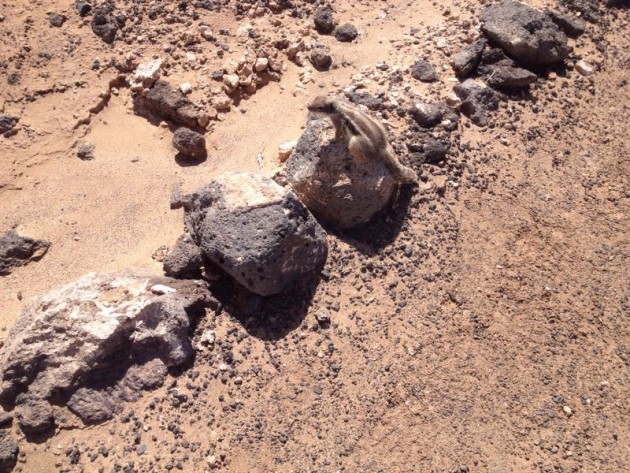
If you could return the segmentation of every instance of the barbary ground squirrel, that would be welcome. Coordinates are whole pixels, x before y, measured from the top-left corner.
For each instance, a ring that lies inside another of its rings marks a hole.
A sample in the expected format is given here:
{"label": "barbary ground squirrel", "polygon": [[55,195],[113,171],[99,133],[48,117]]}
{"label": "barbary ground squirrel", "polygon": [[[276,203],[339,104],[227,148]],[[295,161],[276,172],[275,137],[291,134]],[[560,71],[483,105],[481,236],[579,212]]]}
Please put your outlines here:
{"label": "barbary ground squirrel", "polygon": [[396,180],[402,184],[416,183],[418,179],[416,172],[410,168],[402,165],[395,155],[388,141],[386,132],[382,124],[354,106],[340,100],[325,96],[317,96],[307,107],[309,111],[329,117],[335,128],[335,139],[346,145],[351,155],[360,162],[372,160],[379,160],[383,162]]}

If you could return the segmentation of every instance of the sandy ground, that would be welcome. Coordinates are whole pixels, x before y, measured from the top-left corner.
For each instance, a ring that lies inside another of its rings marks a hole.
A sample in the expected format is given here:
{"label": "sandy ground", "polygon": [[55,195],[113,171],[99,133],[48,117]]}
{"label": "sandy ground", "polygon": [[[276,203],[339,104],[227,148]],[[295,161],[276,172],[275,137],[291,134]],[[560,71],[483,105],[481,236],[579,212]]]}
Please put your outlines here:
{"label": "sandy ground", "polygon": [[[384,247],[364,238],[367,232],[387,233],[387,220],[358,233],[330,234],[329,279],[319,283],[312,300],[286,302],[290,323],[258,301],[240,300],[238,291],[221,315],[208,314],[198,329],[215,328],[219,342],[212,353],[200,353],[193,366],[107,424],[86,428],[73,418],[50,439],[40,444],[21,442],[23,472],[68,471],[204,471],[214,455],[223,471],[508,472],[630,471],[628,404],[630,349],[630,167],[628,10],[612,13],[573,44],[576,53],[598,66],[592,79],[573,74],[546,79],[525,99],[504,101],[490,128],[478,129],[463,117],[446,165],[421,167],[428,181],[407,196],[410,206],[396,205],[388,218],[401,223],[400,232]],[[339,67],[327,73],[312,72],[315,80],[294,94],[301,68],[289,61],[280,83],[272,82],[216,122],[208,139],[209,159],[193,167],[175,162],[170,130],[133,114],[130,90],[122,88],[87,125],[74,126],[97,102],[115,71],[92,71],[91,62],[137,50],[146,58],[164,54],[161,44],[103,44],[64,1],[0,3],[0,57],[14,58],[0,76],[0,112],[20,116],[18,135],[0,139],[0,227],[53,242],[47,256],[0,278],[0,328],[6,333],[28,300],[88,272],[140,267],[162,272],[152,255],[161,245],[172,245],[183,228],[181,212],[169,210],[170,193],[176,183],[191,191],[224,171],[274,172],[279,144],[299,138],[309,97],[349,84],[356,74],[381,62],[406,68],[425,54],[441,71],[438,84],[409,83],[410,92],[436,100],[449,94],[453,84],[448,55],[427,45],[443,34],[454,53],[468,34],[456,21],[476,19],[480,3],[395,2],[335,2],[338,19],[354,23],[361,33],[357,41],[346,45],[324,36]],[[191,81],[197,101],[210,73],[225,60],[216,57],[214,45],[203,43],[209,61],[193,71],[177,61],[166,79],[174,84]],[[230,11],[200,11],[201,19],[214,28],[239,26]],[[7,80],[25,46],[30,46],[17,85],[8,85]],[[80,142],[95,144],[95,160],[81,161],[75,154]],[[333,321],[330,329],[318,329],[314,314],[323,307],[330,311]],[[49,27],[46,15],[50,10],[64,13],[69,19],[61,29]],[[280,16],[284,28],[295,31],[310,21]],[[405,121],[392,119],[393,136],[405,133]],[[231,37],[228,58],[240,55],[238,43]],[[217,368],[227,359],[232,360],[227,376]],[[596,49],[598,35],[607,42],[605,53]],[[387,86],[368,82],[367,89],[375,93]],[[174,389],[188,399],[175,406]],[[72,450],[80,450],[80,461],[71,465]],[[272,14],[255,19],[264,29]],[[417,41],[409,40],[410,28],[418,28]],[[41,60],[41,51],[52,54],[51,60]],[[138,455],[137,445],[146,445],[146,453]],[[266,157],[260,170],[256,154]],[[529,2],[542,8],[552,2]]]}

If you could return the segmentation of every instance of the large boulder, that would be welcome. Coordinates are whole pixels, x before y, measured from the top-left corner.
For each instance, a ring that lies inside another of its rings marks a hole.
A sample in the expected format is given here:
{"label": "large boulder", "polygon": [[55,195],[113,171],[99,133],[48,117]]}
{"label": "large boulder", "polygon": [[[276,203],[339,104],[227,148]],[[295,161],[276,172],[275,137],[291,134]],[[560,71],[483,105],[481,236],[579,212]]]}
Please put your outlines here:
{"label": "large boulder", "polygon": [[36,261],[42,258],[46,253],[50,245],[49,241],[29,238],[18,235],[15,231],[11,230],[0,236],[0,275],[6,275],[10,274],[13,268],[25,265],[31,261]]}
{"label": "large boulder", "polygon": [[227,173],[220,176],[191,196],[185,206],[185,222],[190,235],[206,257],[251,291],[262,296],[268,296],[280,293],[299,280],[324,266],[327,255],[327,244],[326,233],[304,205],[298,199],[295,194],[286,190],[270,179],[257,174],[243,173]]}
{"label": "large boulder", "polygon": [[350,154],[346,146],[334,139],[334,130],[329,120],[320,119],[309,121],[293,153],[286,163],[286,178],[302,202],[320,219],[338,228],[351,228],[366,223],[389,203],[397,189],[397,183],[383,163],[376,160],[360,164]]}
{"label": "large boulder", "polygon": [[0,402],[6,406],[17,405],[19,422],[25,430],[38,431],[50,424],[42,401],[66,399],[82,387],[107,389],[108,395],[116,403],[115,390],[126,390],[129,384],[120,385],[131,367],[157,359],[166,367],[181,365],[190,359],[193,352],[189,337],[190,317],[211,298],[206,288],[193,281],[182,281],[165,278],[154,278],[130,274],[90,274],[36,299],[24,308],[0,352]]}
{"label": "large boulder", "polygon": [[570,52],[566,35],[562,31],[545,13],[521,3],[511,0],[505,0],[499,3],[486,7],[481,14],[481,29],[489,39],[501,47],[518,61],[524,64],[533,66],[554,64],[562,62]]}

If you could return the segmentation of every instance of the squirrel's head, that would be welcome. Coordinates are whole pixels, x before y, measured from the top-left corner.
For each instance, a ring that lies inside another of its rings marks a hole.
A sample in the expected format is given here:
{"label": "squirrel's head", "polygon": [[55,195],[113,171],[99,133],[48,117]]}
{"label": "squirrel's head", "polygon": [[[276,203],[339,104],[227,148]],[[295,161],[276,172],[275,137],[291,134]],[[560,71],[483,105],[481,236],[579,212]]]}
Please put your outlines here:
{"label": "squirrel's head", "polygon": [[335,100],[327,96],[317,96],[312,102],[307,105],[307,109],[312,112],[326,114],[331,114],[335,112]]}

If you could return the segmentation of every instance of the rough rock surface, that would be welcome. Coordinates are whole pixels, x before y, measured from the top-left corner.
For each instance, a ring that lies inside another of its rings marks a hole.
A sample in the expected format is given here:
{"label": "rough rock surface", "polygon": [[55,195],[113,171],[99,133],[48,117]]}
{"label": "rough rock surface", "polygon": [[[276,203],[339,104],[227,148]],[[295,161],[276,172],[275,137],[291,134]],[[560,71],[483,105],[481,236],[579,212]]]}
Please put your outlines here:
{"label": "rough rock surface", "polygon": [[335,37],[338,41],[343,42],[351,42],[358,37],[358,31],[356,27],[350,23],[346,23],[336,28],[335,33]]}
{"label": "rough rock surface", "polygon": [[281,293],[294,283],[322,267],[327,257],[327,244],[326,233],[308,210],[293,193],[286,190],[270,179],[256,174],[242,173],[225,173],[192,195],[190,203],[186,205],[185,218],[187,229],[206,257],[254,293],[265,296]]}
{"label": "rough rock surface", "polygon": [[564,14],[554,11],[546,11],[547,15],[551,18],[554,23],[559,26],[566,35],[573,38],[576,38],[582,35],[586,30],[586,22],[580,18],[570,15]]}
{"label": "rough rock surface", "polygon": [[50,12],[48,16],[49,22],[51,26],[56,27],[62,27],[65,22],[67,18],[62,14],[61,14],[54,12]]}
{"label": "rough rock surface", "polygon": [[472,73],[478,66],[482,54],[487,43],[486,39],[480,38],[470,44],[463,47],[458,53],[454,55],[451,61],[451,66],[458,77],[466,77]]}
{"label": "rough rock surface", "polygon": [[16,419],[21,430],[27,435],[36,435],[50,430],[54,424],[54,420],[52,407],[46,400],[27,398],[23,400],[18,400],[19,404],[16,410]]}
{"label": "rough rock surface", "polygon": [[492,68],[492,72],[485,78],[487,84],[493,88],[502,89],[510,89],[526,87],[537,81],[537,76],[529,70],[523,68],[499,65]]}
{"label": "rough rock surface", "polygon": [[[177,366],[187,361],[193,353],[188,334],[191,314],[202,307],[209,298],[207,291],[192,281],[180,281],[167,278],[152,278],[129,274],[90,274],[36,299],[24,308],[0,353],[0,401],[3,405],[24,404],[61,397],[69,396],[81,387],[108,386],[115,384],[111,379],[120,379],[131,365],[142,364],[148,359],[159,358],[165,366]],[[161,295],[154,293],[151,288],[160,283],[174,290]]]}
{"label": "rough rock surface", "polygon": [[314,18],[314,22],[316,30],[321,34],[329,34],[333,32],[335,28],[336,23],[333,17],[333,12],[332,7],[326,6],[318,9],[315,13]]}
{"label": "rough rock surface", "polygon": [[13,130],[17,123],[20,118],[10,115],[4,114],[0,116],[0,134],[4,134]]}
{"label": "rough rock surface", "polygon": [[438,78],[437,72],[434,66],[430,62],[423,60],[418,60],[413,64],[411,71],[411,75],[414,79],[419,80],[423,82],[435,82]]}
{"label": "rough rock surface", "polygon": [[487,49],[483,52],[477,72],[483,78],[487,85],[497,89],[513,89],[526,87],[537,80],[537,75],[526,69],[519,67],[513,60],[506,56],[502,49],[498,48]]}
{"label": "rough rock surface", "polygon": [[91,25],[93,32],[98,36],[106,43],[110,44],[114,42],[118,30],[118,26],[115,19],[106,12],[101,10],[95,10]]}
{"label": "rough rock surface", "polygon": [[302,202],[319,218],[339,228],[351,228],[368,222],[374,215],[388,204],[397,188],[397,184],[383,163],[376,161],[358,164],[344,145],[334,140],[334,130],[328,119],[309,121],[293,153],[286,163],[286,173],[288,181]]}
{"label": "rough rock surface", "polygon": [[94,159],[94,150],[95,148],[93,144],[87,143],[81,143],[77,149],[77,156],[82,160],[90,160]]}
{"label": "rough rock surface", "polygon": [[130,86],[132,90],[141,90],[144,88],[151,88],[159,78],[161,74],[161,69],[163,62],[162,58],[156,59],[139,64],[133,74],[129,79]]}
{"label": "rough rock surface", "polygon": [[481,14],[481,28],[488,38],[499,45],[509,54],[520,62],[530,65],[547,65],[562,62],[567,56],[570,50],[568,45],[566,36],[549,16],[540,11],[521,3],[511,0],[505,0],[499,3],[486,7]]}
{"label": "rough rock surface", "polygon": [[412,116],[419,125],[425,128],[430,128],[435,126],[444,120],[447,119],[457,124],[459,117],[457,113],[447,105],[443,103],[435,103],[415,102],[410,110]]}
{"label": "rough rock surface", "polygon": [[196,159],[203,159],[207,157],[205,136],[186,127],[180,127],[175,132],[173,136],[173,145],[177,151],[186,157]]}
{"label": "rough rock surface", "polygon": [[331,67],[332,63],[332,58],[329,50],[327,46],[321,45],[316,45],[312,50],[310,56],[311,62],[316,69],[322,71],[327,70]]}
{"label": "rough rock surface", "polygon": [[161,119],[169,120],[181,125],[193,128],[197,127],[199,114],[194,105],[179,89],[172,89],[170,85],[166,82],[158,79],[145,96],[138,96],[135,100],[134,106],[138,112],[143,113],[147,112]]}
{"label": "rough rock surface", "polygon": [[68,408],[77,415],[87,424],[95,424],[103,422],[111,418],[117,413],[122,411],[123,402],[132,402],[138,399],[143,391],[153,390],[163,385],[167,374],[167,367],[158,357],[141,365],[134,365],[129,368],[123,379],[108,389],[86,388],[80,388],[71,396],[67,404]]}
{"label": "rough rock surface", "polygon": [[12,471],[16,464],[19,451],[18,444],[12,436],[4,432],[0,432],[0,473],[7,473]]}
{"label": "rough rock surface", "polygon": [[199,275],[203,264],[203,260],[201,251],[188,234],[183,234],[178,239],[174,246],[165,258],[163,266],[165,274],[170,277],[178,278],[195,277]]}
{"label": "rough rock surface", "polygon": [[468,78],[466,81],[454,87],[454,91],[462,101],[461,111],[469,117],[473,122],[479,126],[483,126],[487,125],[487,111],[498,110],[499,98],[496,92],[484,84]]}
{"label": "rough rock surface", "polygon": [[14,231],[11,230],[0,236],[0,275],[7,275],[11,273],[12,268],[25,265],[31,261],[36,261],[42,258],[45,254],[50,246],[50,242],[43,240],[39,240],[20,236]]}

